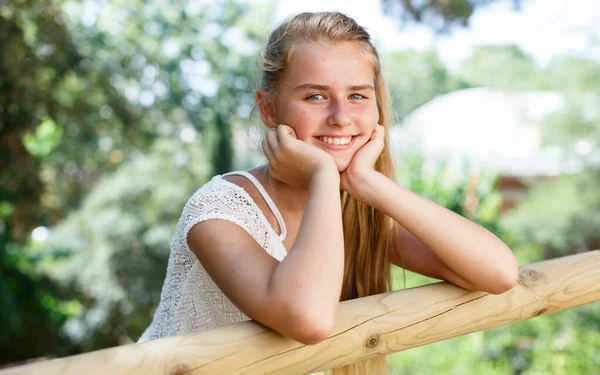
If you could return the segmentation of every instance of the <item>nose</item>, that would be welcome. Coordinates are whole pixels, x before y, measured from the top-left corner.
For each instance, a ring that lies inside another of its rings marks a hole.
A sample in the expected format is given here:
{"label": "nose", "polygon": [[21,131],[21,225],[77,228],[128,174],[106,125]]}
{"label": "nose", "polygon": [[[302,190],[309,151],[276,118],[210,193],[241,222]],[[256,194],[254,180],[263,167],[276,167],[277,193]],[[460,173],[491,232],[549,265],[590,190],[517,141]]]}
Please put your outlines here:
{"label": "nose", "polygon": [[329,113],[327,121],[330,125],[339,126],[346,126],[350,125],[352,121],[352,117],[348,107],[348,103],[346,103],[342,100],[331,100],[329,107]]}

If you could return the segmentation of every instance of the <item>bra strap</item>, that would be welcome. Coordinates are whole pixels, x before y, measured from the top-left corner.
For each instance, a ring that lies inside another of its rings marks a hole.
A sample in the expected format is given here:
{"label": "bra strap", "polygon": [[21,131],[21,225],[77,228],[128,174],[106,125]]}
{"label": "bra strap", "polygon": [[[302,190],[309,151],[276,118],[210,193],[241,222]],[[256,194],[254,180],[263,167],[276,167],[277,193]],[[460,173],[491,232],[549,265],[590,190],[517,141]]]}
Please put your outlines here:
{"label": "bra strap", "polygon": [[261,194],[263,198],[275,216],[279,226],[281,229],[281,233],[279,236],[282,241],[285,239],[287,232],[286,228],[285,223],[278,209],[271,198],[262,185],[253,175],[246,171],[236,171],[230,172],[221,176],[234,175],[241,175],[245,177],[252,182]]}

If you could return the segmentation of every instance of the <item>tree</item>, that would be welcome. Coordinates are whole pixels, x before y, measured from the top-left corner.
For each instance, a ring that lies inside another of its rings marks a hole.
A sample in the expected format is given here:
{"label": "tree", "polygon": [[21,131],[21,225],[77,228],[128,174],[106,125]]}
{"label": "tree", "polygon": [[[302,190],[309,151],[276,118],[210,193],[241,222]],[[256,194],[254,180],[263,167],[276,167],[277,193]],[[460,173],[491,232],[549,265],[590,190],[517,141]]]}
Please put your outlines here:
{"label": "tree", "polygon": [[598,189],[600,181],[600,79],[598,75],[600,65],[598,61],[576,56],[563,56],[553,59],[546,68],[538,72],[537,88],[562,92],[566,99],[563,108],[547,116],[542,123],[545,144],[557,146],[563,158],[563,165],[566,175],[552,179],[534,187],[528,200],[520,207],[505,217],[503,221],[504,226],[516,235],[517,242],[529,244],[535,243],[542,247],[541,257],[548,258],[599,248],[600,240],[597,229],[600,224],[600,193]]}
{"label": "tree", "polygon": [[[514,46],[479,47],[458,71],[460,81],[467,85],[491,87],[511,91],[548,90],[560,92],[566,100],[563,107],[543,120],[542,127],[546,136],[546,144],[559,146],[565,158],[564,166],[570,168],[570,174],[554,177],[533,187],[527,199],[514,210],[501,216],[499,228],[504,241],[511,247],[522,264],[577,252],[600,248],[598,229],[600,225],[600,105],[600,62],[577,56],[564,56],[556,58],[545,68],[534,65],[532,59]],[[523,373],[594,373],[600,363],[592,354],[600,343],[600,336],[595,328],[600,324],[600,304],[593,304],[557,314],[545,316],[499,329],[490,330],[419,348],[401,355],[388,356],[389,369],[398,374],[425,373],[464,373],[469,367],[488,374]],[[449,178],[419,182],[418,177],[402,175],[400,180],[412,182],[411,190],[433,195]],[[435,197],[436,202],[451,202],[455,208],[459,200],[449,200],[445,194]],[[416,277],[411,275],[409,286],[414,286]],[[433,362],[421,358],[436,358]]]}
{"label": "tree", "polygon": [[431,50],[419,51],[410,50],[406,51],[396,51],[383,56],[384,64],[383,68],[398,119],[401,120],[415,109],[436,97],[459,89],[470,87],[467,82],[456,79],[452,73],[446,68],[435,51]]}
{"label": "tree", "polygon": [[[108,76],[99,72],[90,72],[83,68],[84,59],[73,44],[57,3],[45,0],[39,2],[20,0],[0,6],[0,41],[3,47],[0,56],[0,203],[0,256],[2,263],[0,274],[0,299],[7,313],[2,322],[2,362],[40,356],[48,353],[67,354],[74,349],[60,328],[68,317],[77,313],[77,293],[63,289],[51,278],[37,271],[39,259],[28,255],[25,250],[29,245],[29,234],[33,226],[53,224],[77,201],[88,187],[89,178],[98,167],[109,169],[110,164],[96,152],[94,132],[108,131],[107,123],[97,120],[98,109],[105,106],[117,115],[111,126],[131,122],[134,115],[121,96],[108,85]],[[53,190],[62,192],[52,198],[47,195],[45,188],[49,182],[56,182]],[[94,168],[89,168],[90,161],[94,161]]]}
{"label": "tree", "polygon": [[[19,242],[23,242],[34,224],[42,223],[51,224],[82,196],[90,179],[98,169],[110,167],[110,162],[105,152],[98,152],[97,144],[98,134],[116,132],[125,124],[133,123],[136,116],[123,99],[108,83],[109,76],[101,71],[92,72],[85,68],[85,60],[72,41],[56,2],[48,0],[39,2],[20,0],[8,5],[3,5],[1,14],[0,36],[3,47],[0,63],[0,162],[0,168],[3,172],[0,181],[0,199],[13,207],[11,218],[12,237]],[[51,209],[39,209],[41,200],[45,193],[44,187],[52,178],[63,194],[49,198]],[[113,121],[107,122],[98,115],[103,106],[115,114]],[[26,134],[30,134],[29,151],[22,140]],[[45,176],[41,171],[46,169]]]}
{"label": "tree", "polygon": [[[12,288],[19,279],[24,291],[41,290],[28,296],[54,303],[39,305],[38,323],[48,328],[49,335],[39,337],[49,349],[53,337],[65,339],[58,354],[116,345],[124,337],[136,338],[148,323],[160,292],[165,265],[171,229],[165,229],[180,212],[168,211],[185,203],[173,198],[176,203],[161,201],[159,207],[144,205],[169,190],[169,184],[179,184],[185,196],[206,181],[208,157],[214,139],[220,137],[218,152],[230,149],[230,128],[245,122],[254,96],[248,87],[253,75],[256,41],[262,37],[261,21],[268,12],[268,7],[249,14],[249,5],[226,1],[210,6],[184,1],[123,2],[114,0],[97,7],[92,3],[64,2],[60,0],[21,0],[0,6],[0,40],[3,46],[0,62],[0,198],[0,257],[7,260],[0,276],[0,290],[13,318],[33,316],[32,304],[27,305],[23,294]],[[3,332],[14,332],[2,343],[3,361],[39,356],[42,351],[29,346],[11,347],[11,339],[37,331],[29,319],[20,324],[2,328]],[[140,161],[161,156],[175,163],[189,163],[196,171],[193,180],[170,164],[156,161],[161,168],[152,170],[152,176],[139,176]],[[67,217],[51,236],[52,247],[37,248],[28,239],[35,226],[54,226]],[[97,218],[115,217],[102,228],[105,236],[88,237]],[[124,208],[140,215],[131,227],[115,228],[109,225],[127,225],[127,211],[114,217],[109,215]],[[102,201],[106,207],[92,206],[98,212],[71,209],[86,206],[89,199]],[[222,170],[231,168],[231,157],[214,157]],[[80,300],[78,308],[62,308],[71,305],[62,288]],[[111,183],[133,184],[116,197]],[[14,268],[15,276],[8,265],[25,264],[39,258],[35,267]],[[122,177],[107,178],[97,191],[93,186],[114,173]],[[99,282],[112,287],[103,291],[92,287]],[[166,142],[171,145],[169,153],[160,150]],[[82,233],[81,223],[86,214],[89,219]],[[91,333],[88,341],[78,335]],[[137,237],[148,230],[144,240]],[[94,321],[100,315],[104,321]],[[131,193],[140,190],[140,196]]]}
{"label": "tree", "polygon": [[[410,21],[414,21],[427,24],[438,32],[448,32],[452,27],[468,25],[469,20],[475,10],[482,7],[498,1],[499,0],[429,0],[425,1],[419,0],[383,0],[382,3],[386,14],[394,14],[400,18],[403,22]],[[512,0],[513,6],[516,10],[520,8],[521,0]]]}
{"label": "tree", "polygon": [[536,65],[532,57],[521,50],[518,46],[510,45],[502,45],[494,46],[481,46],[475,47],[472,54],[465,62],[461,64],[458,74],[461,80],[467,82],[473,87],[491,87],[509,91],[527,91],[539,89],[545,78]]}
{"label": "tree", "polygon": [[40,254],[64,254],[63,259],[46,262],[40,265],[43,270],[61,285],[68,286],[86,297],[77,316],[71,316],[64,327],[69,337],[85,351],[111,346],[137,339],[151,321],[154,310],[158,304],[168,260],[171,238],[183,207],[190,196],[206,179],[210,170],[209,158],[197,142],[185,144],[166,139],[157,141],[148,153],[138,155],[133,160],[120,166],[117,171],[98,182],[84,200],[79,210],[73,212],[57,226],[53,228],[49,240],[39,251]]}
{"label": "tree", "polygon": [[[40,274],[37,268],[42,258],[29,256],[16,246],[10,237],[10,228],[4,228],[0,233],[0,265],[0,304],[3,310],[0,341],[0,364],[50,355],[67,355],[77,350],[61,330],[62,325],[66,322],[68,318],[77,314],[79,305],[77,298],[83,297],[68,289],[62,287],[53,279],[44,274]],[[5,219],[10,213],[5,207],[0,207],[0,219]]]}

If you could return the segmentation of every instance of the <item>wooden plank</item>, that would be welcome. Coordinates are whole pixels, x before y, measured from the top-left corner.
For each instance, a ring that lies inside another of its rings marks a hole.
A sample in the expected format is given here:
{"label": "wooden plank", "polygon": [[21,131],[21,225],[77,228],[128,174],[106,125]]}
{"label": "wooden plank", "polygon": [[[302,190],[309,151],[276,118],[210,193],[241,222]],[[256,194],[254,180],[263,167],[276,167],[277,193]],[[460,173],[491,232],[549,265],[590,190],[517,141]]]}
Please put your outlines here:
{"label": "wooden plank", "polygon": [[510,291],[501,295],[491,295],[480,292],[470,292],[445,282],[343,302],[339,306],[334,333],[327,339],[316,345],[304,345],[282,336],[255,322],[247,322],[196,333],[161,339],[145,343],[128,345],[1,371],[1,375],[48,374],[296,374],[309,373],[360,361],[376,355],[384,355],[470,333],[529,319],[541,315],[600,301],[600,251],[596,251],[535,263],[521,268],[519,284]]}

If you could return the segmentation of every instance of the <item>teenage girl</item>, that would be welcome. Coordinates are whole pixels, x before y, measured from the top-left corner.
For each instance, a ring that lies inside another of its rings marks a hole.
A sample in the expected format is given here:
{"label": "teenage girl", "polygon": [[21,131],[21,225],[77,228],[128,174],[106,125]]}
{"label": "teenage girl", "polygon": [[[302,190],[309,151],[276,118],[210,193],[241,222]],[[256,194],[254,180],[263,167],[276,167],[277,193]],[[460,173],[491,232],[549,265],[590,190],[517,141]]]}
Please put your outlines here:
{"label": "teenage girl", "polygon": [[315,344],[328,337],[333,329],[337,302],[389,291],[390,264],[453,283],[463,288],[498,294],[511,289],[518,280],[518,265],[510,249],[494,235],[476,224],[396,184],[387,137],[390,126],[390,102],[378,55],[365,29],[341,13],[300,13],[272,31],[265,51],[260,88],[255,95],[262,122],[269,128],[262,146],[269,163],[248,171],[215,176],[192,196],[185,207],[173,238],[167,274],[160,301],[152,323],[139,341],[202,330],[251,319],[304,344]]}

